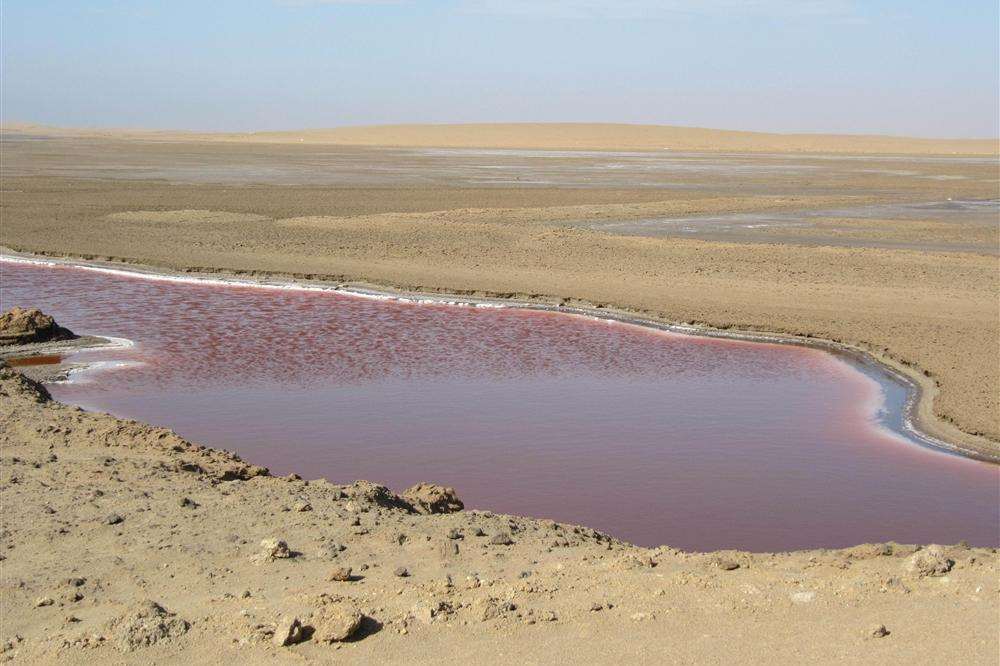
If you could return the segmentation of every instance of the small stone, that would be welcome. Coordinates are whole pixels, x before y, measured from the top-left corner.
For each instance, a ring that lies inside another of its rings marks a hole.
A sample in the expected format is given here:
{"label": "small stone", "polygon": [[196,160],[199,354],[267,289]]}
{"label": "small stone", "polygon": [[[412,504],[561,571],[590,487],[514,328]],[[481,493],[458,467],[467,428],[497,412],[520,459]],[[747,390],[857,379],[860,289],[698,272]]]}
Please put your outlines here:
{"label": "small stone", "polygon": [[514,542],[510,535],[504,532],[496,534],[490,538],[489,543],[493,545],[512,545]]}
{"label": "small stone", "polygon": [[258,557],[263,561],[268,561],[276,559],[291,558],[291,553],[285,541],[275,538],[263,539],[260,544],[261,550]]}
{"label": "small stone", "polygon": [[351,580],[352,571],[351,567],[337,567],[332,570],[328,577],[328,581],[343,582],[347,582]]}
{"label": "small stone", "polygon": [[49,597],[41,597],[36,599],[34,603],[35,607],[42,607],[49,606],[54,604],[54,600]]}
{"label": "small stone", "polygon": [[878,624],[869,629],[866,633],[867,637],[872,638],[882,638],[888,636],[890,633],[888,629],[882,624]]}
{"label": "small stone", "polygon": [[800,592],[793,593],[789,596],[792,602],[798,604],[810,603],[815,600],[816,595],[816,591],[802,591]]}
{"label": "small stone", "polygon": [[424,624],[431,624],[433,620],[434,615],[432,606],[426,602],[414,606],[411,612],[415,619]]}
{"label": "small stone", "polygon": [[71,577],[66,580],[66,584],[71,587],[82,587],[86,583],[86,579],[81,577]]}
{"label": "small stone", "polygon": [[461,531],[457,528],[453,528],[448,531],[447,536],[450,539],[455,540],[462,539],[463,535]]}
{"label": "small stone", "polygon": [[288,646],[299,642],[303,639],[302,632],[302,626],[300,621],[297,617],[291,616],[284,616],[278,623],[275,628],[275,632],[272,639],[275,646],[282,647]]}
{"label": "small stone", "polygon": [[306,512],[314,510],[309,502],[305,501],[298,501],[294,506],[294,510],[298,512]]}
{"label": "small stone", "polygon": [[109,525],[114,525],[122,523],[125,520],[122,516],[116,513],[113,513],[108,515],[105,519],[105,523]]}
{"label": "small stone", "polygon": [[354,608],[345,604],[323,606],[314,616],[312,623],[314,628],[313,639],[318,642],[329,643],[343,641],[351,637],[360,627],[363,617],[361,613]]}
{"label": "small stone", "polygon": [[328,542],[321,545],[316,552],[316,556],[321,559],[330,560],[337,558],[340,552],[346,550],[346,546],[335,542]]}
{"label": "small stone", "polygon": [[480,527],[476,527],[473,531],[473,536],[478,537],[482,537],[486,536],[486,533]]}
{"label": "small stone", "polygon": [[715,563],[718,568],[725,571],[731,571],[740,568],[740,564],[734,560],[727,558],[718,558]]}
{"label": "small stone", "polygon": [[907,561],[906,567],[909,572],[921,577],[926,576],[942,576],[950,571],[954,565],[954,561],[945,555],[943,547],[939,545],[931,545],[926,548],[918,551]]}
{"label": "small stone", "polygon": [[397,577],[409,577],[411,572],[405,567],[401,566],[394,569],[393,574]]}
{"label": "small stone", "polygon": [[599,603],[595,602],[590,605],[589,610],[592,612],[597,612],[603,610],[604,606]]}
{"label": "small stone", "polygon": [[187,497],[183,497],[180,501],[180,506],[184,508],[196,508],[200,505],[193,500]]}

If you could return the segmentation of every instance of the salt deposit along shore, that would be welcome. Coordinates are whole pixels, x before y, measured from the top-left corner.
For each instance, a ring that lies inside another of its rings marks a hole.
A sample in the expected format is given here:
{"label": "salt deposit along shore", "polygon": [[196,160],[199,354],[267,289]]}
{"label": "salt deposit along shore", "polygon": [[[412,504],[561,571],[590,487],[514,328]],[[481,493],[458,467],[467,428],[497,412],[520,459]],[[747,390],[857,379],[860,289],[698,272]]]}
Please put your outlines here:
{"label": "salt deposit along shore", "polygon": [[[955,428],[935,415],[933,409],[938,387],[926,372],[884,353],[861,346],[814,336],[764,332],[683,324],[645,317],[636,312],[563,299],[555,303],[544,297],[522,295],[517,298],[434,292],[418,292],[364,284],[346,283],[306,277],[253,273],[249,275],[222,270],[212,271],[180,271],[128,262],[85,260],[6,251],[0,246],[0,262],[34,265],[68,266],[106,274],[172,282],[226,286],[247,286],[271,289],[296,289],[314,291],[331,291],[363,298],[499,308],[539,309],[638,325],[656,330],[664,330],[702,336],[808,346],[846,357],[858,366],[866,367],[883,381],[892,381],[906,388],[907,397],[900,411],[886,426],[915,443],[992,463],[1000,461],[1000,446],[991,438],[974,435]],[[91,337],[74,341],[76,347],[123,344],[130,342]],[[25,347],[24,352],[37,353],[49,347],[43,344],[39,349]]]}

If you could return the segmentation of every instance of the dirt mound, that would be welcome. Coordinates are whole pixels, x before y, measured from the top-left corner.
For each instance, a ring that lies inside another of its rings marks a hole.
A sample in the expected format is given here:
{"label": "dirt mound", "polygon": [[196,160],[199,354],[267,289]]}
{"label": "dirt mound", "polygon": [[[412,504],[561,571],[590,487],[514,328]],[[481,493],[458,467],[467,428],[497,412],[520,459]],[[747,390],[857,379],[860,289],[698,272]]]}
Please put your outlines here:
{"label": "dirt mound", "polygon": [[52,317],[45,314],[37,308],[25,309],[16,307],[0,315],[0,345],[15,345],[73,339],[77,337],[73,332],[58,325]]}
{"label": "dirt mound", "polygon": [[40,383],[25,376],[12,368],[4,361],[0,359],[0,398],[16,399],[21,398],[38,403],[44,403],[51,400],[51,396],[46,388]]}
{"label": "dirt mound", "polygon": [[453,488],[427,483],[420,483],[413,486],[404,492],[403,497],[418,513],[428,514],[443,513],[451,513],[464,510],[464,504],[458,497]]}

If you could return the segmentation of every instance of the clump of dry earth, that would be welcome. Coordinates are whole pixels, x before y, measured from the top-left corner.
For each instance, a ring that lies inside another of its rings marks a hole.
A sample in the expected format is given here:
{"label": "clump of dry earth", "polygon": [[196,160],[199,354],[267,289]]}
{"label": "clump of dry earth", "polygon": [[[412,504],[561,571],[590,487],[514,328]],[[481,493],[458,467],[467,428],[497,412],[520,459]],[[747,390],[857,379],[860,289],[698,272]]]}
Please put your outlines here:
{"label": "clump of dry earth", "polygon": [[50,342],[74,339],[76,335],[67,329],[59,326],[51,316],[45,314],[36,308],[26,309],[16,307],[0,314],[0,346]]}
{"label": "clump of dry earth", "polygon": [[278,478],[232,454],[191,443],[170,431],[52,402],[43,386],[6,366],[0,368],[0,487],[2,502],[0,659],[22,663],[321,662],[375,663],[623,662],[825,662],[996,663],[999,566],[995,550],[963,546],[868,544],[849,549],[775,553],[688,553],[665,546],[649,549],[633,546],[587,528],[537,519],[463,510],[456,490],[423,483],[400,495],[369,481],[340,485],[322,479]]}

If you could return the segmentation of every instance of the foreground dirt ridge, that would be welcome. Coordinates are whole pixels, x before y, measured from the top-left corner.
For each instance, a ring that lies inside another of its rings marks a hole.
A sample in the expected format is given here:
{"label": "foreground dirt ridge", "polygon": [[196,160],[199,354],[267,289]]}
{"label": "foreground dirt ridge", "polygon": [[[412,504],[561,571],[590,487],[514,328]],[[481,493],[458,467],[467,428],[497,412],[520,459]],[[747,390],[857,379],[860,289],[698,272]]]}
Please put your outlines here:
{"label": "foreground dirt ridge", "polygon": [[85,262],[104,268],[140,274],[174,275],[191,278],[247,280],[258,283],[315,284],[336,288],[345,293],[358,292],[415,301],[431,298],[449,302],[499,301],[510,307],[539,307],[575,314],[616,319],[646,326],[665,327],[693,334],[804,345],[851,357],[861,362],[872,363],[909,384],[913,393],[906,417],[911,430],[908,434],[924,444],[990,462],[1000,462],[1000,441],[974,430],[968,429],[948,415],[935,409],[935,399],[940,391],[937,380],[918,364],[901,358],[888,349],[879,349],[862,341],[826,338],[805,328],[774,330],[743,329],[738,326],[722,327],[712,323],[698,321],[678,322],[658,312],[622,308],[609,304],[596,304],[583,300],[537,293],[517,293],[451,289],[401,284],[374,284],[346,276],[276,273],[268,271],[236,271],[207,267],[196,267],[179,270],[173,267],[156,266],[122,257],[69,256],[59,253],[23,252],[0,246],[0,257],[45,260],[71,264]]}
{"label": "foreground dirt ridge", "polygon": [[847,549],[770,554],[738,552],[686,553],[669,547],[638,548],[584,527],[478,511],[462,511],[453,491],[424,484],[401,496],[365,480],[344,486],[293,476],[278,478],[230,453],[187,442],[171,431],[55,403],[42,386],[0,365],[0,486],[3,498],[1,660],[22,663],[212,663],[235,661],[386,663],[549,663],[583,659],[590,663],[821,662],[996,663],[999,566],[994,549],[870,544]]}

